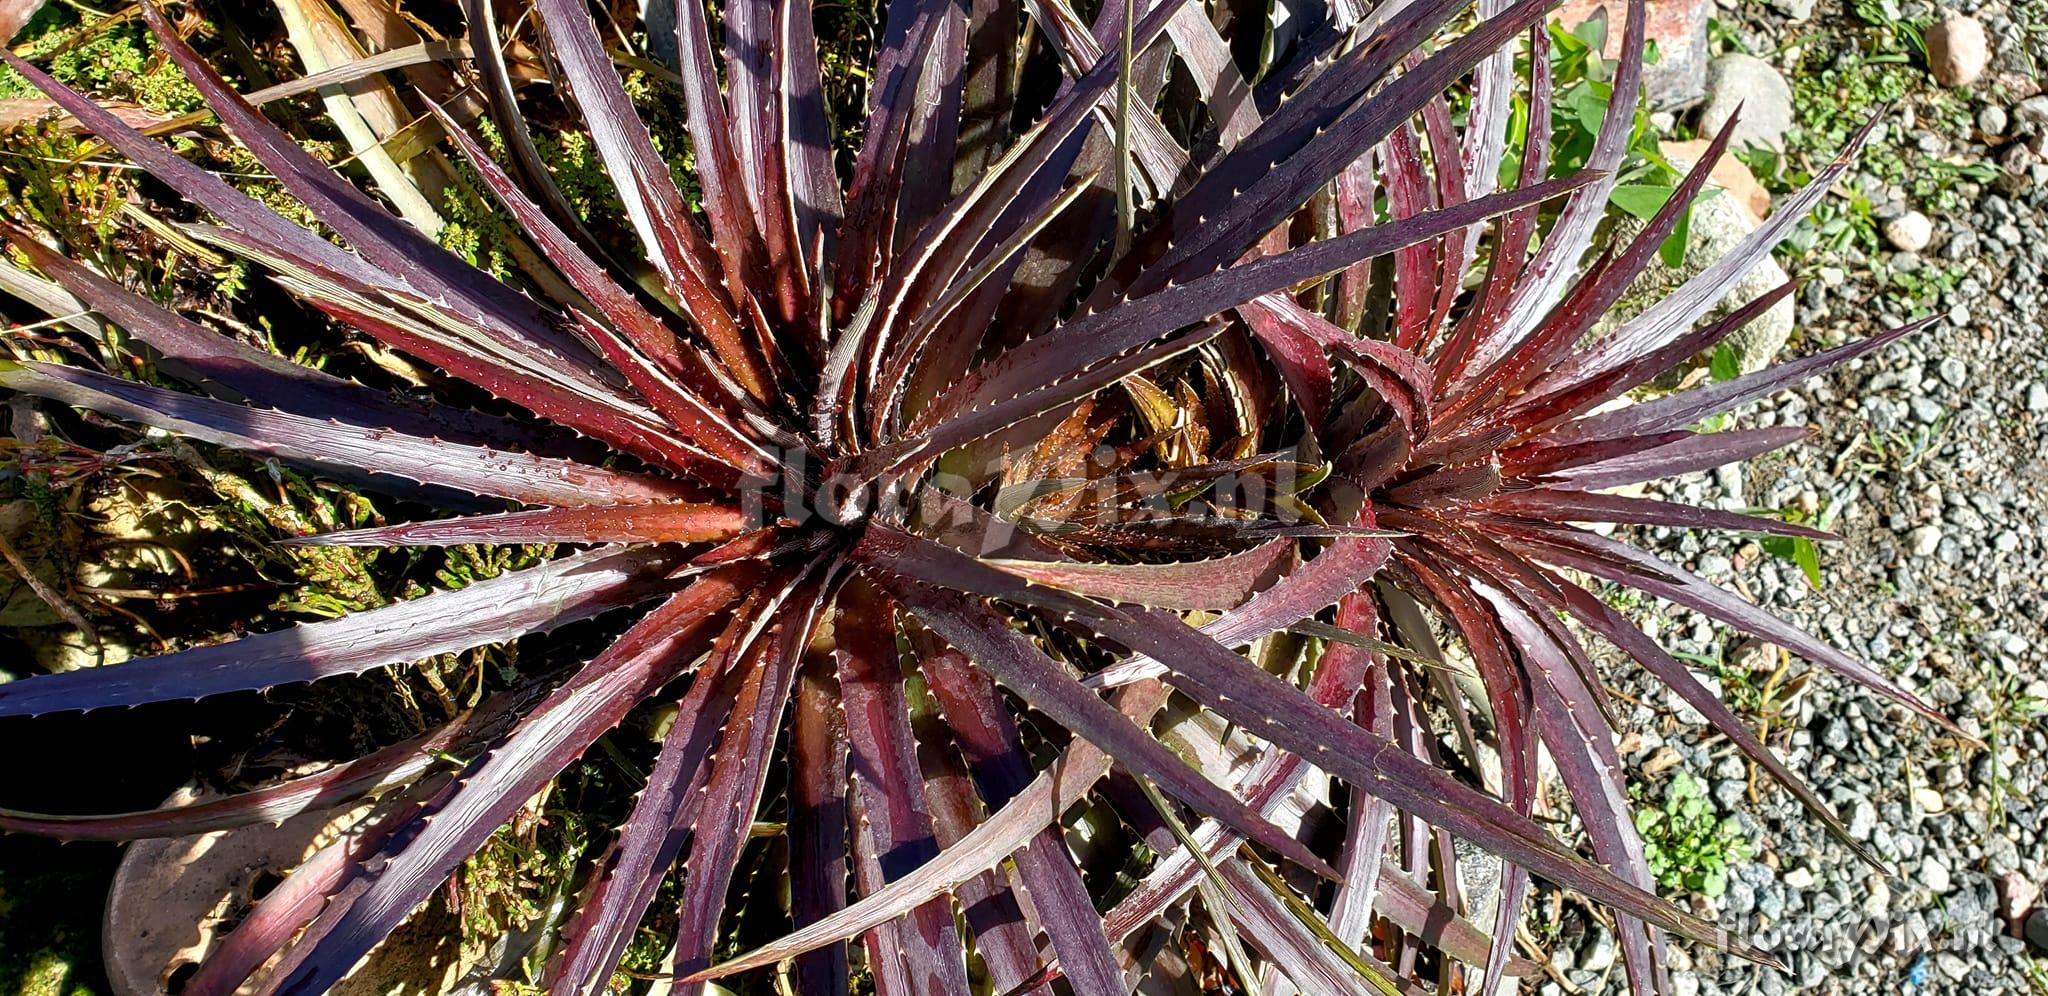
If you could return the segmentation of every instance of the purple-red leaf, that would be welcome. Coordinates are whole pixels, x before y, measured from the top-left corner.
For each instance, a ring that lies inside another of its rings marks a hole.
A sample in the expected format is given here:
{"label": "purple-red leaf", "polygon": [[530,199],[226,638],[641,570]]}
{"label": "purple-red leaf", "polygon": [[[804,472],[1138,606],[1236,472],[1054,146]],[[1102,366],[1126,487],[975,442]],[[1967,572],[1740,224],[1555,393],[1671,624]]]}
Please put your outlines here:
{"label": "purple-red leaf", "polygon": [[108,666],[33,677],[0,685],[0,716],[37,714],[192,699],[234,691],[256,690],[363,671],[513,639],[643,601],[674,584],[663,580],[679,563],[673,553],[646,548],[631,551],[601,550],[572,556],[491,579],[335,619],[172,654]]}
{"label": "purple-red leaf", "polygon": [[773,613],[773,627],[755,666],[746,668],[718,749],[711,759],[701,796],[692,806],[691,842],[684,863],[684,889],[674,949],[675,964],[684,972],[708,967],[739,853],[758,810],[782,716],[812,634],[830,600],[837,577],[836,555],[827,554],[835,563],[815,559],[792,587],[762,606],[762,623]]}
{"label": "purple-red leaf", "polygon": [[215,444],[324,468],[358,471],[530,503],[566,506],[655,501],[687,494],[677,482],[629,474],[565,460],[483,448],[408,435],[376,426],[359,426],[250,407],[170,391],[83,370],[44,363],[15,364],[0,362],[0,386],[177,432]]}
{"label": "purple-red leaf", "polygon": [[295,546],[369,546],[572,543],[577,544],[636,543],[699,543],[726,540],[741,534],[750,524],[742,510],[726,506],[689,502],[652,502],[635,504],[550,508],[389,526],[315,535],[285,541]]}
{"label": "purple-red leaf", "polygon": [[755,641],[765,623],[764,609],[777,585],[750,593],[733,614],[681,700],[645,784],[617,835],[596,862],[578,908],[561,929],[559,945],[542,981],[553,991],[579,993],[601,992],[697,820],[719,733],[731,713],[743,674],[760,663]]}
{"label": "purple-red leaf", "polygon": [[356,425],[386,427],[416,435],[439,435],[487,445],[516,443],[534,435],[532,427],[450,406],[425,404],[379,392],[291,361],[211,330],[163,308],[43,245],[28,232],[0,219],[0,232],[38,269],[201,383],[224,389],[253,404],[271,407],[286,405]]}
{"label": "purple-red leaf", "polygon": [[1967,738],[1948,717],[1866,664],[1834,648],[1785,621],[1692,574],[1624,544],[1570,527],[1512,523],[1504,526],[1505,542],[1545,561],[1578,570],[1684,605],[1721,621],[1741,631],[1774,642],[1827,667],[1940,724],[1944,728]]}
{"label": "purple-red leaf", "polygon": [[[533,301],[472,266],[393,215],[309,154],[294,138],[267,120],[237,92],[186,42],[153,3],[143,3],[142,16],[161,45],[227,128],[280,182],[373,265],[395,276],[424,300],[440,303],[520,355],[537,361],[566,381],[584,380],[578,367],[591,358],[588,350],[551,325],[545,313]],[[377,286],[390,284],[388,276],[369,281]],[[302,235],[283,244],[303,243]],[[315,257],[331,263],[331,253]]]}
{"label": "purple-red leaf", "polygon": [[1588,522],[1648,525],[1690,529],[1732,530],[1824,541],[1840,539],[1832,534],[1766,517],[1678,504],[1659,500],[1593,492],[1547,488],[1504,492],[1486,501],[1483,506],[1502,513],[1555,522]]}
{"label": "purple-red leaf", "polygon": [[1861,341],[1728,380],[1568,423],[1546,437],[1546,441],[1559,444],[1669,431],[1799,383],[1880,348],[1939,319],[1929,318]]}
{"label": "purple-red leaf", "polygon": [[[1086,795],[1092,785],[1111,769],[1111,757],[1086,741],[1074,743],[1063,756],[995,814],[933,860],[866,897],[776,941],[691,976],[688,981],[722,977],[766,965],[849,938],[903,914],[1003,860],[1043,828],[1058,821],[1062,812]],[[1145,683],[1120,690],[1116,708],[1133,722],[1147,723],[1165,702],[1165,688],[1157,683]]]}
{"label": "purple-red leaf", "polygon": [[[848,769],[844,714],[839,705],[833,665],[821,655],[799,674],[794,702],[789,751],[788,828],[792,926],[806,928],[846,908],[850,811],[846,794]],[[845,944],[826,944],[795,956],[797,992],[841,996],[848,992],[850,976]]]}
{"label": "purple-red leaf", "polygon": [[1333,878],[1334,874],[1324,861],[1246,806],[1228,791],[1218,787],[1080,683],[980,599],[939,589],[927,572],[905,576],[905,569],[914,567],[890,552],[903,542],[924,543],[908,536],[858,547],[853,557],[864,569],[881,577],[891,592],[927,626],[1021,698],[1134,771],[1157,782],[1167,793],[1182,799],[1304,867]]}
{"label": "purple-red leaf", "polygon": [[1231,610],[1278,579],[1294,556],[1294,540],[1272,540],[1245,551],[1209,560],[1161,563],[1124,564],[1030,561],[991,561],[1009,572],[1038,583],[1097,598],[1174,609]]}
{"label": "purple-red leaf", "polygon": [[352,866],[340,890],[264,984],[263,992],[311,996],[327,992],[421,903],[520,806],[649,695],[684,672],[703,651],[711,619],[734,600],[753,572],[738,567],[701,578],[640,620],[613,645],[570,678],[398,829],[381,863]]}
{"label": "purple-red leaf", "polygon": [[[930,860],[939,853],[923,779],[917,760],[917,742],[909,721],[892,603],[865,580],[852,582],[840,599],[835,620],[836,663],[847,728],[854,811],[854,866],[856,883],[863,895],[871,894]],[[949,896],[937,896],[899,919],[870,930],[866,943],[878,995],[905,996],[935,992],[965,992],[968,988],[965,960]]]}
{"label": "purple-red leaf", "polygon": [[668,168],[634,109],[618,75],[604,51],[596,23],[582,0],[538,0],[536,5],[571,94],[581,106],[595,146],[613,180],[628,215],[666,287],[677,298],[736,381],[758,400],[772,396],[771,377],[765,361],[738,326],[733,306],[711,283],[712,251],[691,215]]}
{"label": "purple-red leaf", "polygon": [[441,757],[485,737],[494,736],[516,717],[515,706],[527,704],[534,696],[508,691],[440,728],[318,772],[235,794],[142,812],[82,815],[46,814],[0,809],[0,831],[36,834],[60,839],[121,841],[191,835],[261,823],[277,823],[306,812],[322,810],[410,783],[444,761]]}
{"label": "purple-red leaf", "polygon": [[[1019,877],[1049,937],[1064,973],[1080,996],[1123,996],[1124,979],[1058,823],[1044,828],[1013,856]],[[960,653],[943,647],[921,651],[917,664],[973,770],[981,795],[994,810],[1025,792],[1033,778],[1029,757],[1013,718],[995,685]],[[913,633],[913,646],[922,642]]]}
{"label": "purple-red leaf", "polygon": [[[1585,862],[1527,819],[1457,781],[1446,772],[1353,725],[1339,715],[1173,616],[1149,611],[1119,611],[1008,576],[995,569],[906,536],[887,536],[872,527],[854,557],[870,570],[883,569],[903,577],[896,590],[924,592],[920,585],[940,585],[1025,604],[1051,613],[1060,626],[1142,652],[1165,664],[1176,686],[1250,732],[1350,782],[1366,786],[1417,817],[1477,843],[1540,874],[1644,920],[1696,938],[1727,941],[1725,932],[1635,887],[1607,870]],[[926,621],[941,620],[965,636],[980,636],[938,611]],[[1299,849],[1290,838],[1282,851],[1292,858]],[[1746,957],[1766,957],[1738,944]],[[970,649],[968,654],[979,662],[985,653]],[[1000,634],[1017,635],[1005,625]],[[1035,695],[1019,690],[1029,702]]]}

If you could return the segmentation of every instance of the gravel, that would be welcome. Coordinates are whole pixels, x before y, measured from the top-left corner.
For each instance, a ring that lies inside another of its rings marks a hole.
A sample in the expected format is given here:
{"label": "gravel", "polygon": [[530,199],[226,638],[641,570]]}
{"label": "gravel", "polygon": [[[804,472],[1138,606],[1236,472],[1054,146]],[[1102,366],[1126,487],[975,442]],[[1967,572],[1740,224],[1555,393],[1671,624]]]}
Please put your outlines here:
{"label": "gravel", "polygon": [[[2040,331],[2048,296],[2048,103],[2031,68],[2048,0],[1961,0],[1940,11],[1924,1],[1885,5],[1903,19],[1973,18],[1987,40],[1987,66],[1965,91],[1960,126],[1915,117],[1913,95],[1892,113],[1872,153],[1968,168],[1989,179],[1956,184],[1957,201],[1939,207],[1867,173],[1845,180],[1885,223],[1879,251],[1847,250],[1790,267],[1801,287],[1791,358],[1852,341],[1917,317],[1892,290],[1900,273],[1941,280],[1924,309],[1948,319],[1822,378],[1773,395],[1738,413],[1731,426],[1809,425],[1810,441],[1731,472],[1704,472],[1651,488],[1651,496],[1713,507],[1799,510],[1844,541],[1820,546],[1821,588],[1750,537],[1661,529],[1621,531],[1673,561],[1708,575],[1884,672],[1989,746],[1975,748],[1863,687],[1673,605],[1651,604],[1632,610],[1666,647],[1709,676],[1752,725],[1767,714],[1766,740],[1896,876],[1868,867],[1763,772],[1750,773],[1735,750],[1636,668],[1607,660],[1631,792],[1653,807],[1680,772],[1695,778],[1750,845],[1720,897],[1666,893],[1785,963],[1787,972],[1764,969],[1703,944],[1672,943],[1672,991],[1688,996],[1792,993],[2035,996],[2048,975],[2048,837],[2048,585],[2048,337]],[[1722,5],[1718,15],[1757,53],[1794,43],[1852,51],[1858,30],[1840,6],[1823,7],[1800,29],[1772,4]],[[1599,929],[1570,933],[1569,979],[1588,994],[1628,991],[1618,963],[1583,986],[1574,978],[1599,961]]]}

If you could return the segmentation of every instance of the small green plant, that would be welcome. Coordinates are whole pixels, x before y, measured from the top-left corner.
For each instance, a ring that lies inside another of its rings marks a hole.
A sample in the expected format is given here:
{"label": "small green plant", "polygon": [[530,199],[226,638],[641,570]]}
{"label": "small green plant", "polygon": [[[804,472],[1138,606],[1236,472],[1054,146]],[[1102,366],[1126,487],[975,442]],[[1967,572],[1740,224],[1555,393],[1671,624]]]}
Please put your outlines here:
{"label": "small green plant", "polygon": [[[1852,248],[1866,254],[1877,252],[1880,245],[1878,226],[1870,200],[1860,192],[1850,192],[1840,197],[1822,201],[1805,222],[1799,225],[1775,253],[1781,261],[1822,260],[1840,256]],[[1752,170],[1762,177],[1771,175],[1751,162]]]}
{"label": "small green plant", "polygon": [[2007,818],[2007,797],[2023,799],[2023,795],[2014,785],[2003,759],[2004,751],[2016,732],[2048,715],[2048,701],[2022,691],[2018,676],[2002,669],[1993,682],[1993,698],[1995,706],[1988,718],[1986,740],[1992,783],[1991,815],[1994,822],[2003,827]]}
{"label": "small green plant", "polygon": [[1674,777],[1661,809],[1645,808],[1636,811],[1637,830],[1643,835],[1646,860],[1659,883],[1668,891],[1686,890],[1717,898],[1725,893],[1730,865],[1750,857],[1750,849],[1733,817],[1721,817],[1698,781],[1682,771]]}
{"label": "small green plant", "polygon": [[2048,966],[2041,961],[2031,959],[2024,962],[2024,968],[2031,991],[2040,994],[2048,994]]}
{"label": "small green plant", "polygon": [[[1553,176],[1562,176],[1584,165],[1592,153],[1613,94],[1614,63],[1603,56],[1610,27],[1604,18],[1594,17],[1568,29],[1554,22],[1549,26],[1550,58],[1554,87],[1552,103]],[[1683,175],[1659,151],[1660,131],[1650,124],[1648,106],[1639,106],[1617,172],[1619,180],[1609,194],[1611,206],[1645,223],[1655,217],[1675,191]],[[1687,205],[1672,232],[1658,248],[1664,265],[1681,266],[1688,241],[1692,206]],[[1519,153],[1512,149],[1502,162],[1503,182],[1512,182],[1520,169]],[[1527,105],[1518,97],[1514,105],[1514,128],[1526,124]],[[1657,59],[1653,43],[1647,51],[1646,62],[1654,64]]]}
{"label": "small green plant", "polygon": [[1732,345],[1724,341],[1716,346],[1712,353],[1709,370],[1714,381],[1721,382],[1732,380],[1740,375],[1740,356]]}
{"label": "small green plant", "polygon": [[1851,7],[1857,17],[1888,37],[1891,49],[1908,48],[1924,59],[1927,51],[1923,32],[1928,21],[1924,18],[1908,18],[1903,15],[1894,0],[1853,0]]}
{"label": "small green plant", "polygon": [[1898,429],[1883,433],[1872,431],[1859,439],[1856,446],[1838,460],[1837,467],[1848,467],[1865,474],[1883,473],[1898,476],[1908,474],[1937,449],[1937,444],[1947,435],[1950,419],[1945,415],[1932,426],[1925,425]]}
{"label": "small green plant", "polygon": [[1757,719],[1759,739],[1766,735],[1773,724],[1786,716],[1787,708],[1807,683],[1806,673],[1793,675],[1783,653],[1775,653],[1758,663],[1748,664],[1730,659],[1722,654],[1699,654],[1676,652],[1673,656],[1713,675],[1720,686],[1720,696],[1733,711]]}
{"label": "small green plant", "polygon": [[1943,298],[1961,283],[1967,271],[1963,265],[1947,266],[1927,266],[1917,269],[1889,268],[1883,272],[1884,296],[1909,316],[1919,318],[1935,312]]}
{"label": "small green plant", "polygon": [[[48,66],[54,76],[86,86],[110,99],[130,101],[148,110],[170,114],[185,113],[201,106],[200,94],[170,62],[155,58],[149,35],[139,22],[111,15],[101,16],[88,8],[51,5],[49,13],[36,19],[25,32],[28,58]],[[0,66],[0,99],[39,99],[43,95],[18,73]]]}
{"label": "small green plant", "polygon": [[1707,33],[1710,51],[1716,53],[1737,52],[1753,55],[1757,54],[1742,39],[1739,32],[1727,22],[1717,18],[1708,18]]}
{"label": "small green plant", "polygon": [[[1765,536],[1759,538],[1759,546],[1767,555],[1796,565],[1815,590],[1820,590],[1823,586],[1818,548],[1812,539],[1802,536]],[[1794,525],[1808,525],[1808,515],[1796,508],[1789,508],[1776,511],[1779,517]]]}

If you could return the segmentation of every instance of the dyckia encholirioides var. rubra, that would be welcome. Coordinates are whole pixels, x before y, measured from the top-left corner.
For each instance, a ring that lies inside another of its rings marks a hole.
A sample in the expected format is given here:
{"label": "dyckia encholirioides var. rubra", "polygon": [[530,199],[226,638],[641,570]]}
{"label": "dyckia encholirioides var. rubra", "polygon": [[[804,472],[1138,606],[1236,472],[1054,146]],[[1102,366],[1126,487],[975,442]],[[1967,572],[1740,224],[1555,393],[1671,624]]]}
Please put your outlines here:
{"label": "dyckia encholirioides var. rubra", "polygon": [[[1054,980],[1085,996],[1123,994],[1151,966],[1128,941],[1206,888],[1264,970],[1307,992],[1423,992],[1412,950],[1429,946],[1500,988],[1532,875],[1612,908],[1634,992],[1663,989],[1663,931],[1749,948],[1657,897],[1628,810],[1610,710],[1580,634],[1592,633],[1642,663],[1838,832],[1836,817],[1690,673],[1585,586],[1588,576],[1660,597],[1765,638],[1944,722],[1873,669],[1682,570],[1574,523],[1624,523],[1821,536],[1788,524],[1609,493],[1613,487],[1714,467],[1799,440],[1801,429],[1700,431],[1700,421],[1879,347],[1904,330],[1710,386],[1616,409],[1609,402],[1712,346],[1790,290],[1699,323],[1843,173],[1850,149],[1736,249],[1609,334],[1588,340],[1699,193],[1727,132],[1638,236],[1603,246],[1601,222],[1632,121],[1644,42],[1642,0],[1629,4],[1611,103],[1584,167],[1552,177],[1544,0],[1338,2],[1263,57],[1203,6],[1105,4],[1091,24],[1062,0],[890,0],[849,170],[834,159],[809,4],[785,0],[679,5],[675,62],[700,200],[688,200],[633,104],[583,0],[536,0],[543,51],[615,185],[639,252],[596,244],[532,149],[489,6],[470,0],[472,71],[509,155],[502,165],[455,114],[420,100],[561,280],[556,300],[481,273],[387,212],[246,104],[146,3],[143,16],[225,126],[338,241],[301,229],[11,54],[2,56],[104,141],[211,217],[188,232],[254,261],[320,312],[531,414],[515,418],[370,391],[219,335],[4,227],[19,253],[208,393],[180,393],[51,363],[0,366],[6,387],[411,495],[479,495],[506,510],[290,540],[323,545],[562,544],[578,548],[538,567],[341,618],[139,661],[0,685],[0,717],[135,705],[320,680],[512,639],[602,614],[637,614],[609,648],[546,684],[510,689],[455,725],[306,778],[181,808],[105,817],[0,814],[6,829],[109,840],[199,832],[389,792],[369,825],[309,859],[215,946],[184,993],[321,992],[341,980],[528,799],[640,706],[675,712],[631,812],[594,857],[539,981],[552,992],[601,991],[665,880],[680,877],[672,960],[686,987],[788,961],[796,992],[845,992],[855,938],[877,993],[1019,992]],[[714,964],[731,881],[757,812],[779,795],[786,808],[787,938]],[[1160,857],[1105,913],[1078,868],[1060,818],[1082,802],[1110,805]],[[1507,871],[1491,938],[1458,917],[1452,838],[1499,854]],[[1590,862],[1536,822],[1536,757],[1547,749],[1591,841]],[[1436,724],[1498,751],[1497,783],[1477,788],[1456,776]],[[1460,684],[1439,668],[1438,632],[1462,642],[1477,673]],[[424,778],[454,744],[470,757],[451,777]]]}

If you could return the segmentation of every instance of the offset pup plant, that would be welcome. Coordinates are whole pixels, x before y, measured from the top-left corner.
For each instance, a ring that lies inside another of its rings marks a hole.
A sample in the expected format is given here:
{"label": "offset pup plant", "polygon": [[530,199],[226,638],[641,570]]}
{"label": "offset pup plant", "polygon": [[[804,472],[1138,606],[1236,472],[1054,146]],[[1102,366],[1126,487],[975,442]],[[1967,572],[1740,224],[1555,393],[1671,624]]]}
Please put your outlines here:
{"label": "offset pup plant", "polygon": [[[252,259],[309,305],[526,413],[514,418],[385,394],[286,362],[172,314],[6,226],[13,248],[207,393],[177,393],[59,364],[6,363],[0,385],[408,495],[500,510],[289,540],[349,545],[560,544],[578,548],[543,565],[367,612],[135,662],[0,684],[0,716],[21,717],[258,690],[405,663],[610,614],[631,620],[604,652],[545,683],[507,689],[452,726],[308,777],[182,808],[101,817],[0,814],[0,828],[116,840],[220,829],[384,793],[377,816],[288,876],[214,947],[184,993],[322,992],[349,974],[521,806],[640,706],[675,710],[643,790],[588,870],[538,982],[552,992],[602,991],[657,895],[679,896],[671,960],[686,989],[715,976],[765,992],[780,961],[797,993],[846,992],[857,938],[877,993],[1025,992],[1063,976],[1077,994],[1122,994],[1157,962],[1137,940],[1203,894],[1204,927],[1246,980],[1322,993],[1505,985],[1513,924],[1536,876],[1612,909],[1634,992],[1664,989],[1664,931],[1757,952],[1659,898],[1629,811],[1608,703],[1580,634],[1597,634],[1665,681],[1838,832],[1839,821],[1690,673],[1583,585],[1594,577],[1673,601],[1781,645],[1943,722],[1876,671],[1672,565],[1573,523],[1628,523],[1822,537],[1781,522],[1604,493],[1606,488],[1714,467],[1799,440],[1801,429],[1696,431],[1700,421],[1880,347],[1903,330],[1727,382],[1620,408],[1610,402],[1716,343],[1790,290],[1694,326],[1843,173],[1846,154],[1732,253],[1602,339],[1586,339],[1677,225],[1726,135],[1637,238],[1601,245],[1601,222],[1634,116],[1645,12],[1630,3],[1611,107],[1584,168],[1550,177],[1545,0],[1337,4],[1247,77],[1248,46],[1184,0],[1079,17],[1063,0],[890,3],[848,172],[835,162],[808,5],[760,0],[678,9],[676,61],[700,201],[689,200],[640,118],[583,0],[536,0],[540,46],[616,186],[639,253],[591,237],[531,146],[488,4],[468,4],[474,71],[508,155],[502,166],[454,113],[427,108],[560,278],[558,295],[523,292],[467,266],[320,163],[237,95],[146,3],[143,16],[228,129],[339,241],[299,228],[10,54],[2,56],[104,141],[212,217],[188,232]],[[787,937],[721,963],[721,920],[751,826],[780,796],[787,858]],[[1060,819],[1080,803],[1109,808],[1160,857],[1116,896],[1083,879]],[[1500,855],[1506,871],[1492,938],[1458,916],[1454,838]],[[1589,862],[1536,822],[1536,756],[1547,748],[1594,848]],[[1444,665],[1441,634],[1464,644],[1471,674]],[[1470,784],[1484,746],[1500,764]]]}

